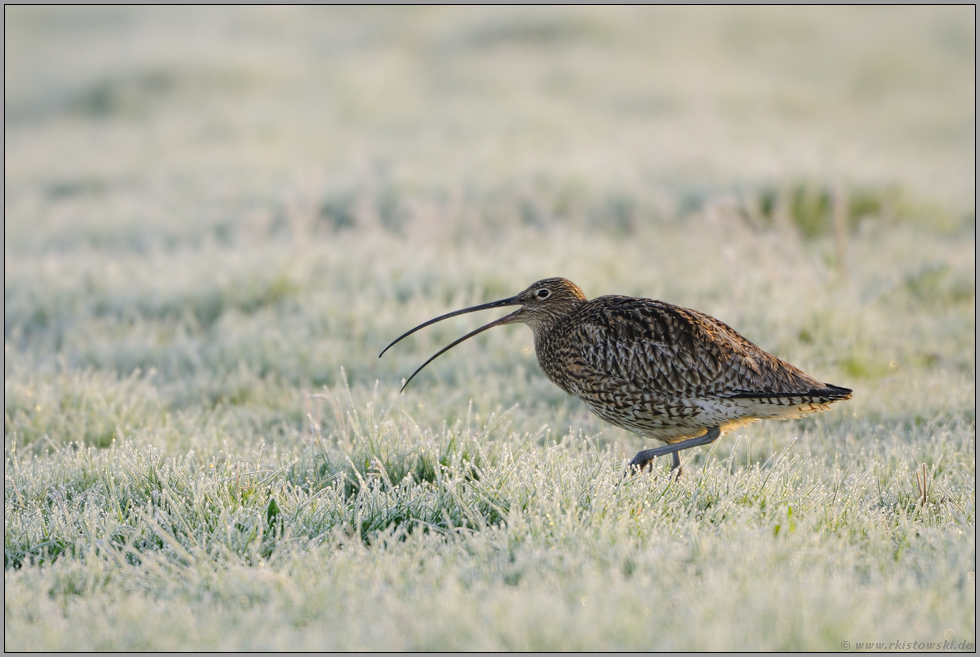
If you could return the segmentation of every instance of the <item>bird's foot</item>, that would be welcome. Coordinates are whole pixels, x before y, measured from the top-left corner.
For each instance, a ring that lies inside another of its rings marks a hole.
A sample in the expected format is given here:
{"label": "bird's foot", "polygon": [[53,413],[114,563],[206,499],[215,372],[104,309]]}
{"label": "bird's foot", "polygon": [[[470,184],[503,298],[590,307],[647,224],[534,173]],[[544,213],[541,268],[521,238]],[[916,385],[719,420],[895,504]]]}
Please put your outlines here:
{"label": "bird's foot", "polygon": [[[665,447],[643,450],[637,453],[629,463],[627,467],[627,474],[635,474],[649,468],[652,473],[652,461],[657,457],[671,452],[665,450],[670,450],[670,446]],[[679,464],[679,460],[675,463],[675,467]]]}
{"label": "bird's foot", "polygon": [[627,474],[634,474],[642,471],[649,466],[652,472],[652,466],[651,464],[654,457],[645,457],[644,452],[640,452],[631,460],[627,466]]}
{"label": "bird's foot", "polygon": [[[652,473],[652,461],[663,452],[655,453],[664,448],[655,449],[644,450],[636,454],[627,466],[627,475],[631,474],[635,474],[649,468]],[[683,471],[677,452],[671,452],[672,460],[671,475],[675,480],[680,477]]]}
{"label": "bird's foot", "polygon": [[[644,470],[649,469],[652,473],[652,466],[653,458],[646,459],[635,457],[628,464],[625,476],[634,475]],[[680,478],[684,470],[683,466],[678,463],[673,465],[670,471],[671,478],[676,481]]]}

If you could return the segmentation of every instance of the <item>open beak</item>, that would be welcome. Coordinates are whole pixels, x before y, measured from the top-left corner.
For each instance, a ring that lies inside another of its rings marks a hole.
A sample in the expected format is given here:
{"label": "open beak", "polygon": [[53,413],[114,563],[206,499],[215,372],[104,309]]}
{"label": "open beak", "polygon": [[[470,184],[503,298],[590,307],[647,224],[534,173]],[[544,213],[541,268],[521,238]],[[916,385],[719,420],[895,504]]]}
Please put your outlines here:
{"label": "open beak", "polygon": [[[379,354],[379,358],[391,347],[406,337],[421,329],[440,321],[460,315],[493,308],[522,304],[516,296],[510,298],[471,307],[445,314],[425,322],[404,333],[392,342]],[[401,392],[405,389],[414,376],[435,359],[453,347],[470,338],[484,331],[494,327],[514,322],[518,311],[500,318],[469,333],[453,342],[439,351],[431,357],[410,376],[402,387]]]}

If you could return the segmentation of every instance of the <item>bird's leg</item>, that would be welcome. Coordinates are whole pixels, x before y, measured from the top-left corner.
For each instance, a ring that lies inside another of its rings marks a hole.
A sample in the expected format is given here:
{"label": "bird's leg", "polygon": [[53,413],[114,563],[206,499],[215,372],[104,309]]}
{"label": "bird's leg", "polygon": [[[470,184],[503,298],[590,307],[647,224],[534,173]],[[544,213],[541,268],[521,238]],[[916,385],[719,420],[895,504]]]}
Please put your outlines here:
{"label": "bird's leg", "polygon": [[716,440],[720,435],[720,427],[710,427],[703,435],[661,447],[644,450],[636,454],[629,464],[630,469],[641,470],[655,457],[668,454],[674,454],[672,470],[680,468],[680,460],[677,452],[686,449],[710,443]]}
{"label": "bird's leg", "polygon": [[678,452],[673,452],[672,457],[672,462],[671,473],[674,477],[676,481],[679,479],[683,472],[683,469]]}

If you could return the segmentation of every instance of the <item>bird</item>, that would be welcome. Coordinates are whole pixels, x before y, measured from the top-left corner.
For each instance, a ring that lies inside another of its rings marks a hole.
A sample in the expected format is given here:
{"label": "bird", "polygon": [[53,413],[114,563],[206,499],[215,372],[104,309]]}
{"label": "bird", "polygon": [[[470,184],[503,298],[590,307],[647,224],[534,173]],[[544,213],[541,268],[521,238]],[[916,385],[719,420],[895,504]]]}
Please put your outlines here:
{"label": "bird", "polygon": [[408,330],[383,349],[379,358],[399,341],[432,324],[464,314],[517,305],[518,309],[461,337],[434,354],[405,381],[401,390],[429,363],[458,344],[493,327],[516,323],[528,324],[532,332],[537,360],[545,375],[563,391],[581,400],[592,413],[609,423],[666,445],[639,451],[627,466],[633,472],[644,470],[656,457],[672,454],[671,472],[678,478],[682,471],[679,451],[714,442],[726,432],[758,420],[795,418],[825,409],[833,402],[851,399],[851,389],[817,381],[798,368],[759,348],[725,323],[701,312],[653,299],[616,295],[602,296],[589,300],[579,287],[563,277],[541,279],[515,296],[443,314]]}

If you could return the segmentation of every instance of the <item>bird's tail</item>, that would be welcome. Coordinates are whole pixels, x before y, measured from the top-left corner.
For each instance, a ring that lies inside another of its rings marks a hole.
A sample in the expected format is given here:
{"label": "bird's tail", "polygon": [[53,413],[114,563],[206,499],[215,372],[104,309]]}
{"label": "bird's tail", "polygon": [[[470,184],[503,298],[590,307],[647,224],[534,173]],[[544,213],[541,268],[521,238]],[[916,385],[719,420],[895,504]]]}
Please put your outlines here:
{"label": "bird's tail", "polygon": [[826,388],[814,390],[807,394],[811,395],[828,398],[829,401],[837,401],[851,399],[853,390],[827,383],[825,383]]}

